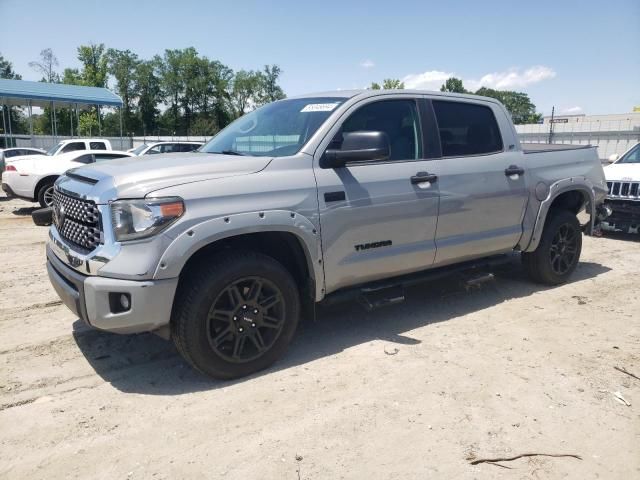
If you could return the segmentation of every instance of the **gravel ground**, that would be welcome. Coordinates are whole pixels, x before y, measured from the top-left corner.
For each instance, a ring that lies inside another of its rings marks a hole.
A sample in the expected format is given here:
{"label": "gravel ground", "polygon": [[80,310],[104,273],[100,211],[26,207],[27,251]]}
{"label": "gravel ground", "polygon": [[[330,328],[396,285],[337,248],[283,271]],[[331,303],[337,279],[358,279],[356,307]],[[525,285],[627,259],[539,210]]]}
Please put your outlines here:
{"label": "gravel ground", "polygon": [[[33,204],[0,198],[0,478],[22,479],[90,478],[361,479],[467,479],[640,478],[640,381],[613,368],[617,366],[640,376],[640,244],[635,237],[585,238],[582,261],[570,284],[552,289],[528,283],[516,262],[498,270],[495,281],[469,291],[460,277],[411,289],[406,303],[367,314],[353,303],[319,311],[317,323],[305,322],[286,357],[266,372],[234,382],[213,382],[192,371],[180,358],[171,344],[153,335],[119,336],[88,329],[60,303],[47,279],[44,263],[45,228],[33,226],[30,216]],[[471,465],[469,459],[513,456],[525,453],[574,454],[582,458],[527,457],[503,463]]]}

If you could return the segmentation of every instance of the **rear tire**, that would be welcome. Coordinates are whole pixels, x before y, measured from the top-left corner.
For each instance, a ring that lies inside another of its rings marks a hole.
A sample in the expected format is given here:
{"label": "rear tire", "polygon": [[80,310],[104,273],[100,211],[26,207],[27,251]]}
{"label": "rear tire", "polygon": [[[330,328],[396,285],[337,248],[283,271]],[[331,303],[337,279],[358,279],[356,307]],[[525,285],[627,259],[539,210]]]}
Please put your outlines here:
{"label": "rear tire", "polygon": [[582,233],[580,224],[575,214],[567,210],[551,210],[548,214],[539,244],[535,251],[522,253],[522,262],[529,277],[536,282],[548,285],[558,285],[566,282],[576,268],[580,258],[582,243]]}
{"label": "rear tire", "polygon": [[37,194],[37,199],[40,204],[43,208],[47,207],[51,207],[53,203],[53,199],[54,183],[52,182],[48,182],[41,186]]}
{"label": "rear tire", "polygon": [[300,308],[299,293],[293,277],[280,263],[268,256],[248,251],[231,251],[216,255],[190,270],[180,284],[172,312],[171,329],[172,338],[179,352],[193,367],[205,374],[217,379],[230,379],[245,376],[269,367],[285,352],[294,335],[298,323]]}

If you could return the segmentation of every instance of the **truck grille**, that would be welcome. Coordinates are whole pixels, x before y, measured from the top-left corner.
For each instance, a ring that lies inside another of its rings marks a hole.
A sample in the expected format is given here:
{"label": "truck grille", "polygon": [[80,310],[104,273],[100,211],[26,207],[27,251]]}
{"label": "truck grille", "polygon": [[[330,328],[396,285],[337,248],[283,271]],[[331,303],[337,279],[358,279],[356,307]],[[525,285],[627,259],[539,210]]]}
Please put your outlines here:
{"label": "truck grille", "polygon": [[636,200],[640,200],[640,182],[609,181],[611,182],[607,182],[608,188],[608,197],[611,198],[627,199]]}
{"label": "truck grille", "polygon": [[80,199],[64,194],[55,188],[53,198],[53,222],[62,238],[83,251],[89,252],[93,250],[102,242],[103,238],[100,215],[97,205],[92,201]]}

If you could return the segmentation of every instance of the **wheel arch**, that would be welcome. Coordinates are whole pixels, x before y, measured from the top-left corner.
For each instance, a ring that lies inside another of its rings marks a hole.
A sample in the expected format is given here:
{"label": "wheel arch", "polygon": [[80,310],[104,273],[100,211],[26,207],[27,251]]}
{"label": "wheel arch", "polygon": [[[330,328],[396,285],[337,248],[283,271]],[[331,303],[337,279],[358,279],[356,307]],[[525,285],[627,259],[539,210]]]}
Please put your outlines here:
{"label": "wheel arch", "polygon": [[38,200],[38,194],[40,190],[45,184],[50,183],[55,183],[55,181],[61,176],[57,174],[52,174],[54,175],[47,175],[39,180],[36,184],[34,188],[33,196],[34,200]]}
{"label": "wheel arch", "polygon": [[590,218],[586,228],[585,233],[589,234],[592,232],[595,219],[595,196],[593,188],[586,180],[578,180],[571,178],[553,184],[547,198],[541,202],[530,242],[527,247],[522,250],[525,252],[530,252],[536,250],[540,240],[548,215],[555,209],[561,209],[568,210],[577,215],[584,206]]}
{"label": "wheel arch", "polygon": [[[270,256],[285,266],[299,283],[314,300],[319,300],[324,292],[324,274],[322,269],[321,252],[318,233],[312,223],[304,217],[290,212],[266,212],[258,214],[243,214],[209,220],[191,227],[175,238],[165,251],[157,266],[154,278],[183,277],[193,265],[198,264],[209,256],[225,250],[251,250]],[[259,220],[268,221],[261,225]]]}

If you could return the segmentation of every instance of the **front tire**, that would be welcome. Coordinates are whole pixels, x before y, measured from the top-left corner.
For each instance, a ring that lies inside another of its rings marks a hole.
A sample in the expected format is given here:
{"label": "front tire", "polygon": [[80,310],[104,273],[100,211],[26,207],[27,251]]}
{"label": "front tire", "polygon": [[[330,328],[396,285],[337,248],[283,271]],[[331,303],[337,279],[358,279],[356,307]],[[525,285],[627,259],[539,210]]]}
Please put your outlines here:
{"label": "front tire", "polygon": [[549,285],[558,285],[566,282],[577,266],[580,257],[582,245],[582,232],[576,215],[567,210],[551,210],[548,215],[539,245],[535,251],[522,253],[523,264],[530,278],[536,282]]}
{"label": "front tire", "polygon": [[205,374],[218,379],[230,379],[245,376],[269,367],[285,352],[294,335],[298,323],[300,308],[299,293],[293,277],[281,264],[272,258],[255,252],[232,251],[216,255],[190,270],[179,286],[172,314],[172,338],[181,355],[195,368]]}
{"label": "front tire", "polygon": [[51,207],[53,205],[53,201],[54,183],[52,182],[43,184],[38,191],[37,195],[37,199],[40,204],[43,208],[47,207]]}

